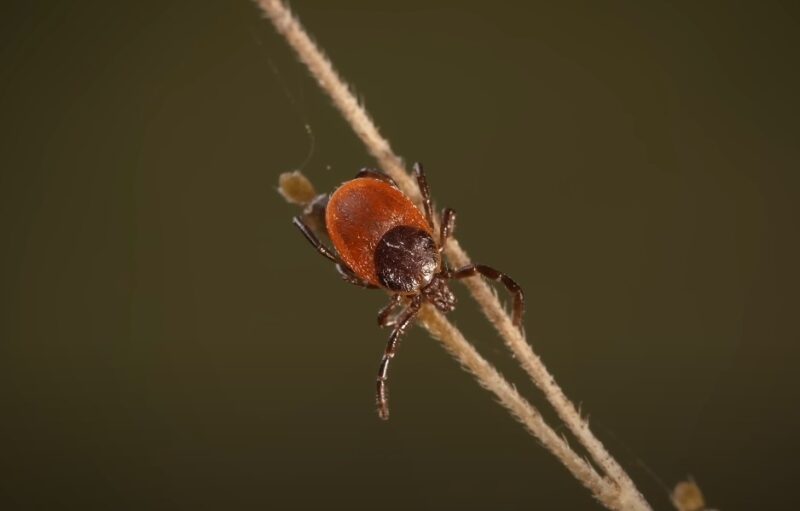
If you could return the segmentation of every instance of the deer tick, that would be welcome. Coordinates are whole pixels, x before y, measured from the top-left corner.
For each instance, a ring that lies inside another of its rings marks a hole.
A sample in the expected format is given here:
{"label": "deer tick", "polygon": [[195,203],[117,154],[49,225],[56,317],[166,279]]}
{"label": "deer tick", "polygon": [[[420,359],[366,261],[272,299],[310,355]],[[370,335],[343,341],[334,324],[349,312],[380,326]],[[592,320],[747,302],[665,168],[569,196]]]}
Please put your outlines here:
{"label": "deer tick", "polygon": [[[318,196],[308,207],[304,216],[295,216],[293,222],[319,253],[334,263],[342,277],[349,283],[368,288],[383,288],[391,294],[390,302],[378,313],[378,326],[393,328],[379,365],[376,386],[378,414],[383,419],[388,419],[388,373],[390,361],[394,358],[400,339],[424,303],[428,302],[441,312],[447,313],[454,309],[456,300],[446,281],[479,275],[501,282],[514,297],[513,319],[516,326],[521,327],[524,304],[523,290],[508,276],[488,266],[473,264],[454,270],[449,269],[442,257],[443,246],[454,230],[455,212],[449,208],[443,209],[438,241],[434,239],[433,210],[426,178],[422,166],[415,163],[414,171],[422,196],[423,212],[401,191],[390,177],[375,170],[366,169],[359,171],[355,178],[342,184],[331,194]],[[304,218],[328,235],[335,251],[322,244]],[[391,315],[396,308],[402,308],[401,312]]]}

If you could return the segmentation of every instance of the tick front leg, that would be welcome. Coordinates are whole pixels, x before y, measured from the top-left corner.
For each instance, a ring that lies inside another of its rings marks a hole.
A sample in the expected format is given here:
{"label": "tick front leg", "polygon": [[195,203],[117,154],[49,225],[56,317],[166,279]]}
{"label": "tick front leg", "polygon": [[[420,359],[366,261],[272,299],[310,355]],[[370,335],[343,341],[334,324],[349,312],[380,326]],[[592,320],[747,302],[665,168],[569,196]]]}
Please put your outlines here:
{"label": "tick front leg", "polygon": [[392,311],[401,303],[402,299],[402,295],[396,294],[391,297],[391,298],[388,304],[383,307],[379,312],[377,318],[377,322],[380,327],[394,326],[396,323],[396,318],[390,319],[389,317]]}
{"label": "tick front leg", "polygon": [[411,302],[406,310],[396,324],[394,329],[391,334],[380,363],[378,373],[376,384],[376,397],[379,417],[384,420],[388,420],[389,416],[388,395],[388,375],[389,365],[391,361],[395,356],[398,344],[401,337],[420,309],[422,302],[421,296],[416,296]]}
{"label": "tick front leg", "polygon": [[427,220],[432,230],[434,228],[432,204],[430,196],[430,192],[424,170],[421,164],[418,162],[413,164],[413,170],[415,174],[422,197],[424,212]]}
{"label": "tick front leg", "polygon": [[513,321],[515,326],[522,330],[522,319],[524,312],[524,294],[522,289],[515,281],[505,274],[495,269],[485,265],[470,265],[450,273],[447,278],[455,279],[459,279],[471,277],[479,274],[489,279],[502,282],[507,289],[513,296],[514,301],[513,310]]}
{"label": "tick front leg", "polygon": [[446,242],[453,233],[455,225],[456,214],[454,210],[450,208],[445,208],[442,213],[442,219],[440,228],[439,249],[439,253],[443,250]]}

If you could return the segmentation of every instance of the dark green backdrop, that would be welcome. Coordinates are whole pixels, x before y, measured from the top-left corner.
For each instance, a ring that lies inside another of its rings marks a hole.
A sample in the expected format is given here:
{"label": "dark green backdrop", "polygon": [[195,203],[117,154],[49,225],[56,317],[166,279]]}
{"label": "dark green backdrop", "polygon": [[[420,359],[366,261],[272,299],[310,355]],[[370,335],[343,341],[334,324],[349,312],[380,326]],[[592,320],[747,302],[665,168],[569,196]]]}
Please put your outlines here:
{"label": "dark green backdrop", "polygon": [[[374,162],[250,1],[210,2],[4,2],[0,10],[0,174],[2,253],[0,300],[0,509],[344,509],[509,510],[598,508],[585,491],[420,329],[410,331],[393,371],[393,419],[381,424],[373,409],[373,378],[385,337],[373,318],[386,296],[345,285],[289,224],[294,210],[275,193],[277,175],[303,164],[312,144],[302,125],[310,124],[315,144],[303,170],[326,190]],[[458,236],[474,258],[510,272],[528,291],[528,335],[553,372],[658,509],[669,509],[664,491],[641,463],[670,485],[692,473],[720,509],[785,509],[796,501],[798,306],[798,11],[788,3],[744,7],[706,2],[496,4],[481,1],[293,2],[295,10],[358,92],[400,155],[425,162],[436,201],[459,211]],[[460,288],[461,305],[451,318],[552,417]]]}

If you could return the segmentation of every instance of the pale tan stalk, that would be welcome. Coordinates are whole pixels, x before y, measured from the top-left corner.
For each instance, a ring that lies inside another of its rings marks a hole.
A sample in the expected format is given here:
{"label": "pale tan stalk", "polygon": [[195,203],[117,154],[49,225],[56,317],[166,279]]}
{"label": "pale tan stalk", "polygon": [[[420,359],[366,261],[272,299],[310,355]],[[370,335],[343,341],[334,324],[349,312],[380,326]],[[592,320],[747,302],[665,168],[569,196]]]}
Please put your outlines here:
{"label": "pale tan stalk", "polygon": [[615,487],[597,473],[594,468],[572,450],[564,438],[558,435],[544,420],[538,410],[519,394],[513,386],[488,362],[475,349],[464,337],[462,333],[439,312],[431,306],[426,304],[421,311],[419,319],[432,336],[440,341],[451,354],[464,368],[475,376],[481,386],[495,394],[501,404],[535,437],[562,462],[571,473],[592,492],[597,499],[610,509],[617,509],[618,495]]}
{"label": "pale tan stalk", "polygon": [[[480,385],[494,393],[500,403],[546,448],[554,454],[575,477],[590,490],[596,499],[611,510],[628,509],[619,506],[619,493],[612,481],[598,474],[594,467],[572,450],[566,440],[555,432],[544,420],[538,410],[519,394],[490,363],[486,361],[464,337],[462,333],[434,308],[427,303],[421,310],[417,318],[433,337],[439,340],[464,369],[473,374]],[[278,190],[288,202],[303,207],[307,206],[313,194],[314,187],[306,177],[298,171],[284,173],[280,176]]]}
{"label": "pale tan stalk", "polygon": [[[628,475],[592,433],[587,422],[583,419],[522,335],[513,325],[511,319],[490,287],[480,279],[474,278],[466,281],[467,286],[481,308],[533,381],[543,392],[560,417],[608,478],[601,477],[566,444],[543,420],[537,410],[520,396],[491,365],[486,362],[451,324],[438,313],[427,308],[423,316],[423,323],[469,371],[473,373],[482,385],[496,394],[501,402],[538,439],[610,510],[649,510],[649,506]],[[420,194],[415,181],[406,171],[401,158],[393,152],[388,141],[382,137],[375,125],[328,60],[284,4],[278,0],[257,0],[258,4],[295,51],[317,81],[381,166],[413,200],[419,202]],[[446,247],[446,254],[456,267],[470,264],[469,258],[456,240],[451,240]]]}
{"label": "pale tan stalk", "polygon": [[255,0],[279,32],[296,52],[300,61],[305,64],[322,89],[328,94],[342,115],[378,162],[381,168],[395,179],[398,184],[415,202],[419,202],[421,197],[413,179],[407,173],[402,159],[394,153],[387,139],[382,136],[364,108],[359,104],[355,96],[333,67],[330,61],[311,39],[309,35],[287,7],[280,0]]}
{"label": "pale tan stalk", "polygon": [[[588,422],[580,414],[573,403],[569,400],[546,367],[539,356],[535,354],[523,335],[515,326],[490,286],[483,280],[476,278],[464,280],[466,285],[484,313],[496,329],[507,346],[538,388],[540,388],[557,413],[559,417],[585,448],[595,462],[619,488],[621,500],[631,504],[624,509],[648,509],[646,502],[628,475],[590,430]],[[457,241],[452,238],[445,248],[445,252],[455,268],[470,264],[470,259]]]}

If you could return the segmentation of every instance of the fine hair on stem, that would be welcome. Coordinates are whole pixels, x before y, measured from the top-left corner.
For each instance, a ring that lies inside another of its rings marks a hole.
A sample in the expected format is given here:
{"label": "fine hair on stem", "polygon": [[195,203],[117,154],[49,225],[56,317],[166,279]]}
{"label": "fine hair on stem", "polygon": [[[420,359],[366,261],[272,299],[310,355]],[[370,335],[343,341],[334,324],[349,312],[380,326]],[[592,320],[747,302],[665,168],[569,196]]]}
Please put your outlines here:
{"label": "fine hair on stem", "polygon": [[[426,304],[422,309],[418,320],[476,380],[482,386],[494,394],[500,404],[516,419],[549,451],[556,456],[570,473],[606,508],[619,511],[650,510],[649,505],[626,472],[594,434],[589,425],[529,344],[488,284],[479,278],[469,278],[464,281],[471,295],[530,379],[542,392],[562,422],[591,457],[591,463],[573,450],[564,438],[544,420],[540,412],[527,400],[487,361],[483,358],[461,332],[438,311]],[[257,4],[294,51],[386,174],[393,178],[403,192],[419,205],[421,196],[416,184],[401,158],[393,151],[388,140],[383,137],[368,114],[328,59],[284,3],[279,0],[257,0]],[[444,252],[453,267],[462,267],[471,263],[470,259],[456,239],[451,238],[445,246]],[[302,205],[303,200],[292,196],[291,189],[305,189],[292,179],[306,179],[300,174],[281,176],[281,191],[288,200]]]}

